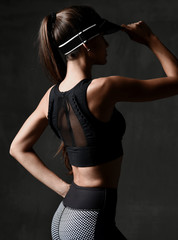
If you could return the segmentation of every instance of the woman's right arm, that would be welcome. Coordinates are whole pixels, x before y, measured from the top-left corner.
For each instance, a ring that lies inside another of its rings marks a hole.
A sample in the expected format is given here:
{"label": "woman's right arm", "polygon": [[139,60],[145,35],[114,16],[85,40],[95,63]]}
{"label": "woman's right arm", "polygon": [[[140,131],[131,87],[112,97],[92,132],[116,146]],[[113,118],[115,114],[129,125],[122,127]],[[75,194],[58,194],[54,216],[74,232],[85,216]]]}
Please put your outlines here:
{"label": "woman's right arm", "polygon": [[142,80],[120,76],[111,76],[104,78],[102,83],[104,91],[105,97],[107,96],[108,102],[109,100],[111,105],[119,101],[150,101],[163,98],[172,96],[178,94],[178,60],[163,44],[152,32],[150,28],[142,21],[139,22],[127,25],[122,25],[123,29],[129,36],[133,40],[143,44],[149,47],[153,52],[156,56],[160,62],[167,76],[167,77],[156,78],[152,79]]}

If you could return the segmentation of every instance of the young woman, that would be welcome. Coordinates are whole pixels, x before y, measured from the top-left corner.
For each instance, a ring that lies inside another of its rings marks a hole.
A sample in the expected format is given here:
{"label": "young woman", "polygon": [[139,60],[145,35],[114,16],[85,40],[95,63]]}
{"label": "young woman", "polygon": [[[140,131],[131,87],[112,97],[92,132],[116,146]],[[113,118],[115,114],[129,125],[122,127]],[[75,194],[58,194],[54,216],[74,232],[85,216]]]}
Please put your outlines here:
{"label": "young woman", "polygon": [[[115,225],[115,215],[117,196],[117,189],[121,167],[123,152],[121,140],[125,131],[125,121],[120,112],[116,110],[115,104],[120,101],[150,101],[171,96],[178,94],[178,62],[176,58],[161,42],[143,21],[120,26],[101,18],[90,6],[74,6],[52,14],[43,19],[39,33],[40,55],[49,74],[55,83],[46,93],[35,110],[25,122],[11,144],[10,153],[16,159],[35,177],[64,198],[60,204],[53,218],[52,225],[52,240],[83,239],[126,239]],[[92,79],[92,67],[97,64],[102,65],[106,64],[108,44],[103,36],[120,30],[126,32],[132,40],[146,45],[158,58],[167,76],[155,79],[142,80],[118,76],[103,76],[96,79]],[[47,126],[48,122],[62,142],[61,149],[63,149],[66,165],[73,174],[73,183],[69,184],[65,182],[46,167],[34,151],[33,146]]]}

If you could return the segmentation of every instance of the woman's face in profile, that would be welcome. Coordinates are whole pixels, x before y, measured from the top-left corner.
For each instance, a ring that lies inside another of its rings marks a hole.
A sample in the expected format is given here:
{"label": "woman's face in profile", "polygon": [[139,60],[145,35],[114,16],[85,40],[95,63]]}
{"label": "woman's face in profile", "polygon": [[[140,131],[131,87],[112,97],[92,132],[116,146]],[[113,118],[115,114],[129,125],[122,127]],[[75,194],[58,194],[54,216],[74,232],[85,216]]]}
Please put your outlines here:
{"label": "woman's face in profile", "polygon": [[92,54],[93,56],[94,54],[94,64],[102,65],[106,64],[107,60],[107,48],[109,45],[107,41],[105,39],[102,34],[101,34],[96,37],[92,39],[88,42],[89,46],[90,50],[91,48]]}

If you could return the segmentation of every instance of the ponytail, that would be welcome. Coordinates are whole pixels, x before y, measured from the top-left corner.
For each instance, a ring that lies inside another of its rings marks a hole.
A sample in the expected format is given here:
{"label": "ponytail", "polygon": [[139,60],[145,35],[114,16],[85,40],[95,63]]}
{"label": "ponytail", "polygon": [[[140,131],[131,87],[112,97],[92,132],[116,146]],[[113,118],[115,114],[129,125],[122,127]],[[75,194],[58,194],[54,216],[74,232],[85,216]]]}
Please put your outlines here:
{"label": "ponytail", "polygon": [[59,154],[61,152],[62,152],[63,160],[64,158],[65,165],[69,172],[68,171],[69,175],[72,175],[73,174],[72,167],[70,164],[70,163],[67,151],[66,152],[66,148],[63,141],[62,143],[61,141],[61,143],[57,152],[55,155],[55,156]]}
{"label": "ponytail", "polygon": [[57,44],[54,38],[54,34],[53,34],[55,23],[54,18],[50,15],[45,17],[42,21],[41,26],[39,32],[39,53],[40,59],[42,63],[47,71],[48,76],[52,81],[54,84],[61,82],[65,77],[67,69],[66,62],[66,61],[62,55],[59,51]]}

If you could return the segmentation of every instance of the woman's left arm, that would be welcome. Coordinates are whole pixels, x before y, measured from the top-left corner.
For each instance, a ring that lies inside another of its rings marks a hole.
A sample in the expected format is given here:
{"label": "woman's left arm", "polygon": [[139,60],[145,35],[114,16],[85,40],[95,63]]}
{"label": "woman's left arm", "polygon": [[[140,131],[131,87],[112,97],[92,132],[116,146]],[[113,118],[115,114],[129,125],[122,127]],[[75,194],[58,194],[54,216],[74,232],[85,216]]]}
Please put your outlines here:
{"label": "woman's left arm", "polygon": [[10,154],[28,171],[36,178],[44,184],[50,188],[63,197],[64,197],[69,189],[70,185],[57,176],[55,173],[48,169],[38,156],[33,149],[33,146],[39,138],[47,126],[48,125],[48,121],[47,117],[49,96],[50,89],[46,93],[35,110],[28,118],[24,123],[12,142],[10,148]]}

